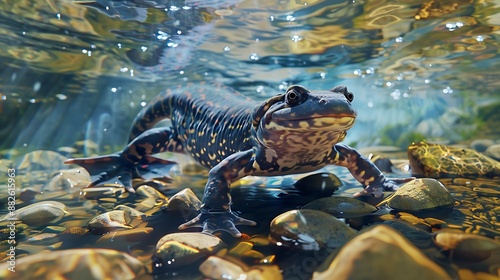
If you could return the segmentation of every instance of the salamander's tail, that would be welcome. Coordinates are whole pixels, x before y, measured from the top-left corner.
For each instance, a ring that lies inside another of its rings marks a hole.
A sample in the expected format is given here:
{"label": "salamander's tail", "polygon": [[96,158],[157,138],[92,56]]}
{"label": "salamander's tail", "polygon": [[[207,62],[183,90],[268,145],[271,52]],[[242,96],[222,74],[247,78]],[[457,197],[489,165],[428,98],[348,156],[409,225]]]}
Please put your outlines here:
{"label": "salamander's tail", "polygon": [[156,124],[162,120],[170,118],[171,112],[172,92],[168,90],[162,94],[160,94],[156,97],[145,107],[141,110],[135,118],[133,122],[130,130],[129,137],[128,141],[129,143],[142,133],[147,130],[152,128]]}

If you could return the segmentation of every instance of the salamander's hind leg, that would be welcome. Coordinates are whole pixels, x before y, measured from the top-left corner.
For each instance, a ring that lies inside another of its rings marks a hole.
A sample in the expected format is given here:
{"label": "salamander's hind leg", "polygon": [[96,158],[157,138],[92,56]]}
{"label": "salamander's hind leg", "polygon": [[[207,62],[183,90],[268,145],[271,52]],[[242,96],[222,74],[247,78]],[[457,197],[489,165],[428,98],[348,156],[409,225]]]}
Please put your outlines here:
{"label": "salamander's hind leg", "polygon": [[79,158],[66,160],[64,164],[76,164],[81,166],[87,170],[91,175],[100,175],[99,179],[91,183],[88,187],[94,186],[102,182],[116,178],[129,192],[134,192],[131,183],[132,178],[140,178],[142,173],[149,171],[149,167],[153,165],[164,164],[174,164],[175,162],[165,160],[151,156],[153,154],[169,151],[176,152],[183,152],[183,147],[181,143],[177,138],[170,128],[156,128],[145,132],[128,144],[126,148],[121,152],[109,155],[89,158]]}

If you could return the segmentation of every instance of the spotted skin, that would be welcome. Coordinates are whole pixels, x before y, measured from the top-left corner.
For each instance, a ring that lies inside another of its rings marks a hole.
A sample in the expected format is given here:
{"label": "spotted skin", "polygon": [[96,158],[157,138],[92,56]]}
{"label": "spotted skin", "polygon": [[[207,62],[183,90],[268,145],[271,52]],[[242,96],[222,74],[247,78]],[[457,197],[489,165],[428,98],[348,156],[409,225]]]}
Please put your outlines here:
{"label": "spotted skin", "polygon": [[[144,163],[153,161],[151,154],[167,151],[189,154],[202,165],[210,169],[208,181],[205,188],[201,212],[196,218],[181,225],[179,229],[191,227],[202,227],[205,232],[224,230],[236,236],[241,235],[234,225],[254,225],[255,222],[238,217],[231,210],[230,184],[247,175],[272,176],[310,172],[332,164],[346,167],[356,179],[364,186],[364,190],[357,195],[372,194],[379,195],[385,190],[394,190],[402,183],[411,179],[387,179],[375,165],[351,147],[340,143],[346,137],[346,132],[354,123],[356,114],[351,104],[354,95],[343,86],[337,86],[330,90],[311,91],[301,86],[292,86],[285,93],[270,98],[260,103],[247,100],[233,92],[227,93],[228,89],[207,90],[213,88],[202,84],[190,86],[189,90],[168,90],[158,96],[138,114],[132,126],[130,137],[130,142],[122,152],[111,156],[114,158],[112,170],[100,169],[100,173],[106,178],[115,175],[128,179],[137,175],[135,167]],[[73,159],[66,162],[89,167],[99,163],[94,159]],[[172,126],[164,128],[151,128],[164,118],[169,118]],[[122,170],[115,162],[118,157],[122,164]],[[100,157],[100,161],[109,162],[109,157]],[[219,93],[226,90],[226,94]]]}

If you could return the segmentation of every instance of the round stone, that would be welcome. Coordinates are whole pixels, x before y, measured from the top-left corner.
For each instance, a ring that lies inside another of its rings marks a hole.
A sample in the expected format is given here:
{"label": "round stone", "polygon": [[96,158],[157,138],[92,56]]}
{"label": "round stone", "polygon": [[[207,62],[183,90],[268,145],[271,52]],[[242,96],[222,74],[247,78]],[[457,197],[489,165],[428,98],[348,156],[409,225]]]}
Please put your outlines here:
{"label": "round stone", "polygon": [[443,230],[435,235],[434,240],[435,244],[447,251],[452,252],[451,256],[455,259],[467,261],[473,261],[475,262],[482,261],[490,257],[493,251],[500,249],[500,243],[490,238],[474,234],[469,234],[458,231],[447,231]]}
{"label": "round stone", "polygon": [[157,243],[155,252],[153,256],[153,273],[157,274],[162,272],[174,270],[191,264],[209,255],[225,246],[221,239],[212,235],[203,233],[189,232],[183,232],[181,233],[174,233],[163,236]]}
{"label": "round stone", "polygon": [[85,169],[81,168],[73,168],[75,169],[62,170],[56,171],[42,189],[42,191],[47,192],[63,190],[63,191],[72,192],[80,191],[91,183],[91,179],[89,173]]}
{"label": "round stone", "polygon": [[148,185],[144,184],[143,184],[136,188],[136,194],[141,196],[144,197],[151,197],[159,199],[168,200],[168,198],[160,192],[154,188]]}
{"label": "round stone", "polygon": [[47,150],[38,150],[25,154],[19,162],[17,167],[18,171],[25,173],[35,171],[40,171],[51,172],[62,169],[64,169],[67,167],[63,163],[67,158],[56,152],[51,151]]}
{"label": "round stone", "polygon": [[185,188],[172,196],[169,200],[166,209],[171,210],[179,211],[185,220],[193,219],[198,214],[201,207],[201,202],[193,191],[189,188]]}
{"label": "round stone", "polygon": [[[114,250],[104,249],[68,249],[70,250],[49,251],[45,250],[36,254],[15,259],[15,279],[85,279],[89,280],[96,279],[134,279],[141,274],[145,274],[145,268],[142,262],[126,253]],[[4,279],[13,276],[12,272],[8,270],[8,262],[3,262],[0,265],[0,278]]]}
{"label": "round stone", "polygon": [[490,145],[485,151],[484,154],[494,159],[499,160],[500,160],[500,144]]}
{"label": "round stone", "polygon": [[121,210],[123,211],[131,217],[141,217],[145,215],[144,213],[128,206],[124,205],[117,205],[114,210]]}
{"label": "round stone", "polygon": [[389,197],[386,201],[390,207],[396,210],[403,211],[416,212],[420,211],[453,206],[455,202],[454,198],[451,195],[443,184],[437,180],[429,178],[422,178],[413,180],[403,185],[395,192],[393,196]]}
{"label": "round stone", "polygon": [[294,210],[288,211],[276,217],[271,221],[270,228],[270,237],[273,242],[279,246],[295,247],[304,250],[317,250],[323,248],[335,248],[339,247],[356,234],[356,231],[345,224],[345,223],[330,215],[321,211],[305,209],[300,210]]}
{"label": "round stone", "polygon": [[199,268],[200,272],[206,277],[210,279],[222,280],[231,279],[240,279],[263,280],[268,279],[279,280],[283,279],[283,277],[278,266],[276,265],[257,265],[252,267],[248,267],[241,264],[237,264],[225,259],[215,256],[211,256],[201,264]]}
{"label": "round stone", "polygon": [[61,219],[68,213],[66,206],[62,203],[55,201],[42,201],[26,206],[15,211],[14,212],[15,215],[6,214],[1,221],[7,220],[10,218],[15,218],[22,221],[22,222],[31,226],[47,225],[51,223],[55,223]]}
{"label": "round stone", "polygon": [[304,194],[314,194],[318,196],[328,196],[333,194],[342,184],[341,180],[335,175],[331,173],[317,173],[302,178],[295,182],[294,186],[300,191]]}
{"label": "round stone", "polygon": [[397,231],[385,225],[379,225],[357,236],[344,245],[338,253],[334,252],[320,267],[313,275],[312,280],[335,279],[383,279],[388,280],[405,279],[414,280],[425,279],[442,280],[451,278],[442,268],[433,262],[427,257],[416,247],[408,241]]}
{"label": "round stone", "polygon": [[130,229],[131,227],[130,223],[132,219],[128,213],[128,212],[121,210],[113,210],[99,215],[95,217],[90,220],[87,226],[92,232],[96,234],[100,234],[114,230],[122,228]]}
{"label": "round stone", "polygon": [[325,212],[338,218],[350,218],[364,216],[373,212],[377,210],[377,208],[369,204],[354,198],[346,197],[334,196],[316,199],[305,206],[301,209],[306,209],[317,210]]}
{"label": "round stone", "polygon": [[470,145],[473,149],[479,152],[484,152],[490,146],[494,145],[494,141],[490,139],[478,139],[471,142]]}

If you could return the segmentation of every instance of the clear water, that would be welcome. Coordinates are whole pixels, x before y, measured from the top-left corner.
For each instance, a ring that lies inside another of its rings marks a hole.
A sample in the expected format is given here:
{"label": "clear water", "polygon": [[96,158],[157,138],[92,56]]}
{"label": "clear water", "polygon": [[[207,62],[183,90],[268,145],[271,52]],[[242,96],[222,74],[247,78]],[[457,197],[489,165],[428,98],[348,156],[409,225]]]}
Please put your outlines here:
{"label": "clear water", "polygon": [[[498,41],[499,6],[493,1],[475,3],[450,1],[424,9],[423,1],[385,2],[359,1],[198,1],[35,1],[4,1],[0,4],[1,58],[3,68],[0,75],[2,116],[1,148],[25,147],[29,150],[46,149],[72,145],[76,140],[91,139],[101,147],[111,145],[116,149],[124,144],[130,121],[142,105],[163,89],[186,82],[206,81],[230,86],[255,99],[263,99],[283,91],[290,83],[318,89],[330,88],[338,84],[347,85],[354,93],[359,116],[346,141],[360,145],[398,145],[404,148],[417,134],[431,140],[454,143],[477,137],[496,137],[498,132],[489,125],[479,126],[488,119],[480,114],[486,105],[498,105],[499,70]],[[428,17],[417,20],[419,12]]]}
{"label": "clear water", "polygon": [[[120,149],[125,144],[129,127],[136,113],[153,97],[164,89],[182,84],[203,82],[225,84],[256,100],[261,100],[284,91],[289,85],[300,84],[312,89],[328,89],[339,84],[345,85],[355,94],[354,105],[358,111],[357,121],[345,141],[359,148],[370,146],[397,146],[403,150],[413,141],[422,139],[449,144],[467,144],[476,139],[498,139],[500,119],[497,112],[500,107],[500,60],[499,49],[500,3],[496,1],[388,1],[146,1],[139,0],[119,1],[97,0],[93,1],[7,0],[0,3],[0,146],[3,158],[12,158],[34,150],[56,150],[62,146],[80,146],[84,155],[109,153]],[[158,238],[170,230],[154,233]],[[498,230],[497,222],[490,224],[492,229]],[[497,231],[484,233],[493,238]]]}

